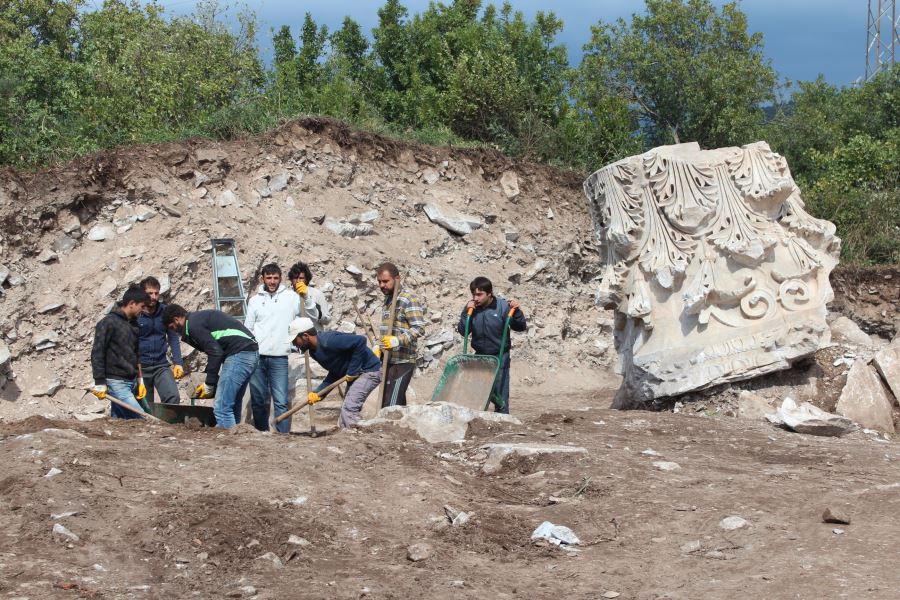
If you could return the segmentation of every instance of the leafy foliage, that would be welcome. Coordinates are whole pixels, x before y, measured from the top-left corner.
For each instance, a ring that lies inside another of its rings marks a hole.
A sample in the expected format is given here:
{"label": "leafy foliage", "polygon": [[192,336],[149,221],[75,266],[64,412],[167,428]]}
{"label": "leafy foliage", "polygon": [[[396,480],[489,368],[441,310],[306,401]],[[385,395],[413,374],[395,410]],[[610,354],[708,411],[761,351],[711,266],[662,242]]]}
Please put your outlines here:
{"label": "leafy foliage", "polygon": [[530,21],[507,1],[499,6],[479,0],[434,1],[420,14],[410,14],[400,0],[385,0],[369,37],[349,15],[333,33],[307,13],[298,32],[285,25],[272,31],[273,61],[265,66],[255,45],[257,24],[252,13],[239,14],[236,27],[226,27],[222,8],[213,0],[201,1],[192,17],[167,17],[159,5],[131,0],[106,0],[99,9],[80,0],[0,0],[0,164],[25,166],[61,160],[114,145],[201,135],[226,138],[262,131],[300,114],[327,114],[373,130],[434,143],[493,146],[511,154],[585,171],[665,142],[696,141],[706,148],[741,144],[764,138],[788,158],[813,213],[837,222],[847,260],[898,261],[898,73],[897,69],[861,87],[838,89],[822,80],[800,82],[789,103],[776,105],[775,116],[766,124],[762,106],[775,100],[778,77],[762,53],[762,35],[748,31],[746,18],[734,1],[717,8],[711,0],[645,0],[645,10],[627,20],[596,24],[578,67],[569,66],[566,48],[555,42],[564,25],[551,11],[538,11]]}

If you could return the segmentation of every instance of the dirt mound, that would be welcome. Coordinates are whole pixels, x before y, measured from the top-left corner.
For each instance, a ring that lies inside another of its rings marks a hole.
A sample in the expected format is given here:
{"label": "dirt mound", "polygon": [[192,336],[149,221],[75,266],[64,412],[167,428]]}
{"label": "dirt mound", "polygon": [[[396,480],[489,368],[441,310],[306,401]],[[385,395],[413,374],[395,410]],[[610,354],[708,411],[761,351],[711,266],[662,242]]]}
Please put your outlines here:
{"label": "dirt mound", "polygon": [[830,304],[830,310],[843,314],[855,322],[866,332],[890,340],[896,336],[900,325],[900,268],[895,266],[865,267],[843,266],[832,272],[831,280],[836,299]]}

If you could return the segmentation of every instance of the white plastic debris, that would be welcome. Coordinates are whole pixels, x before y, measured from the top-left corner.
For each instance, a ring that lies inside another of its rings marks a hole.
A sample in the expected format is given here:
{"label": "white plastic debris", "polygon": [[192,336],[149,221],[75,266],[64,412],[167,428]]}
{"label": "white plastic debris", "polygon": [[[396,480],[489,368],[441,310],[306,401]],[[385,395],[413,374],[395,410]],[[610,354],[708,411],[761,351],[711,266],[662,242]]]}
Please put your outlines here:
{"label": "white plastic debris", "polygon": [[576,545],[580,544],[580,540],[570,528],[560,525],[556,525],[548,521],[543,521],[534,531],[531,536],[531,540],[535,540],[544,539],[558,546],[567,545]]}

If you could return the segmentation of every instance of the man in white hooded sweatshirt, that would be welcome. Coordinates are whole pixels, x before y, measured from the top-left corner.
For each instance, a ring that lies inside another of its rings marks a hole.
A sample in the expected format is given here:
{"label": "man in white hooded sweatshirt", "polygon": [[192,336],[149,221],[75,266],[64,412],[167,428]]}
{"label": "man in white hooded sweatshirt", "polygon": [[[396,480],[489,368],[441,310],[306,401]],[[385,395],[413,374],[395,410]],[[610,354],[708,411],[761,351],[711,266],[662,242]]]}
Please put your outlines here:
{"label": "man in white hooded sweatshirt", "polygon": [[[286,340],[286,333],[292,320],[301,315],[301,296],[282,284],[282,272],[277,264],[269,263],[262,268],[260,286],[257,293],[249,301],[245,325],[254,335],[259,345],[259,362],[250,380],[251,408],[255,427],[261,431],[269,431],[269,402],[271,397],[276,418],[290,409],[288,390],[289,373],[288,360],[290,345]],[[305,300],[306,315],[313,319],[319,318],[315,303],[308,296]],[[291,425],[289,418],[275,425],[279,433],[289,433]]]}

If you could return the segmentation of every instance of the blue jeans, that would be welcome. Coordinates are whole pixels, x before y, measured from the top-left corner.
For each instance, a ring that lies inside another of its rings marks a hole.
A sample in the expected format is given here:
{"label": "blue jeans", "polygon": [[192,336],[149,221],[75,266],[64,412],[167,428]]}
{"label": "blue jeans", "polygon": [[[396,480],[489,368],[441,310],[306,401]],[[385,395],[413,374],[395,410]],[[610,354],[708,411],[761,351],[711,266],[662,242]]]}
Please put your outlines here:
{"label": "blue jeans", "polygon": [[499,371],[495,380],[491,395],[491,400],[495,406],[495,412],[509,414],[510,355],[509,353],[505,353],[501,362]]}
{"label": "blue jeans", "polygon": [[[123,380],[107,379],[108,393],[117,399],[130,405],[144,413],[143,409],[135,398],[135,394],[137,390],[136,380],[127,381]],[[111,402],[111,409],[110,414],[112,418],[125,419],[140,419],[141,417]]]}
{"label": "blue jeans", "polygon": [[[256,368],[250,380],[251,408],[255,427],[261,431],[269,431],[269,398],[271,397],[274,408],[274,414],[276,418],[291,408],[288,393],[288,377],[289,369],[287,356],[271,356],[261,355]],[[280,433],[289,433],[291,426],[290,418],[276,424],[276,430]]]}
{"label": "blue jeans", "polygon": [[250,379],[256,367],[259,356],[257,351],[244,351],[226,357],[221,366],[213,407],[218,427],[228,429],[234,427],[241,419],[242,400]]}

